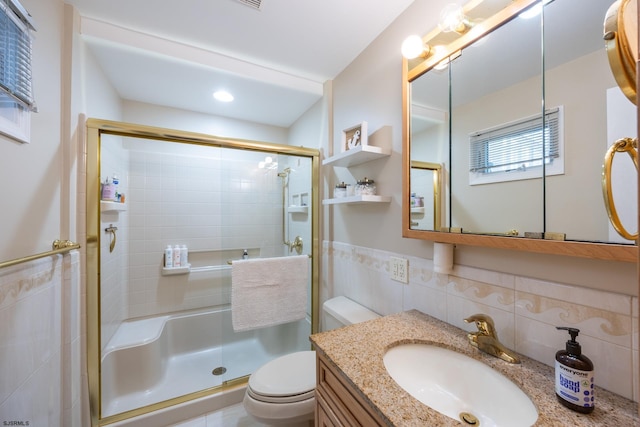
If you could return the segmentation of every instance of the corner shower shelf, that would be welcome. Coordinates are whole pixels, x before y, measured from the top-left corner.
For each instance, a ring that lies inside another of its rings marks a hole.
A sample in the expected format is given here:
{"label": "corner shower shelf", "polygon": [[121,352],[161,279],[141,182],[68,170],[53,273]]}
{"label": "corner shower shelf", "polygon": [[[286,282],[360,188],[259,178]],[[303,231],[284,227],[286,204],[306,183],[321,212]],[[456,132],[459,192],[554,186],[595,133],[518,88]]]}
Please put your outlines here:
{"label": "corner shower shelf", "polygon": [[308,212],[308,206],[289,206],[287,209],[290,214],[294,214],[298,213],[303,214],[307,214]]}
{"label": "corner shower shelf", "polygon": [[112,201],[100,201],[100,208],[101,212],[123,212],[127,210],[125,203],[123,203]]}
{"label": "corner shower shelf", "polygon": [[352,166],[386,157],[391,155],[391,148],[373,146],[369,145],[364,145],[344,152],[326,159],[323,162],[323,166],[334,166],[347,167]]}
{"label": "corner shower shelf", "polygon": [[186,265],[188,266],[180,267],[163,267],[161,271],[161,275],[166,276],[173,275],[186,274],[190,273],[191,269],[191,264]]}
{"label": "corner shower shelf", "polygon": [[359,196],[353,196],[338,198],[327,199],[323,200],[323,205],[344,204],[353,204],[376,203],[388,203],[392,200],[390,196],[368,195],[361,195]]}
{"label": "corner shower shelf", "polygon": [[411,208],[411,213],[414,214],[424,214],[425,212],[425,208],[423,207],[415,207]]}

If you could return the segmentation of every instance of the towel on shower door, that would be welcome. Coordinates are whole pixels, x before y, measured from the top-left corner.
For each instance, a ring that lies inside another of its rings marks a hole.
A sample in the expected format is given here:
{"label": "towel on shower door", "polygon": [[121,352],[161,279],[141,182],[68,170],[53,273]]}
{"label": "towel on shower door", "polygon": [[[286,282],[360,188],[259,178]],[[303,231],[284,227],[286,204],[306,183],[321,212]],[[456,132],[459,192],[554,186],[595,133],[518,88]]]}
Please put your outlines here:
{"label": "towel on shower door", "polygon": [[231,296],[232,310],[232,320],[234,331],[243,331],[291,322],[305,318],[306,312],[308,295],[309,257],[305,255],[284,257],[237,260],[232,261],[232,292]]}

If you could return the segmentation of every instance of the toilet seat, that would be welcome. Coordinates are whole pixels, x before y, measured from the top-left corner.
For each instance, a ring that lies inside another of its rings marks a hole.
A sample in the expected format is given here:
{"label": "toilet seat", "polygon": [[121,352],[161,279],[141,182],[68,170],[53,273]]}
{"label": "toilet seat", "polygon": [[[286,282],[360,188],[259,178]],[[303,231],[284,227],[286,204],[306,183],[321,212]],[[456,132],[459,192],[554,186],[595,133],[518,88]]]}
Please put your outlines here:
{"label": "toilet seat", "polygon": [[316,382],[316,351],[300,351],[276,358],[261,367],[250,376],[247,391],[252,398],[263,402],[274,403],[290,403],[303,401],[314,397]]}
{"label": "toilet seat", "polygon": [[293,403],[299,402],[310,399],[315,397],[315,390],[310,390],[305,393],[297,395],[275,397],[271,396],[266,396],[255,393],[251,388],[247,388],[247,394],[252,398],[256,400],[261,402],[278,404]]}

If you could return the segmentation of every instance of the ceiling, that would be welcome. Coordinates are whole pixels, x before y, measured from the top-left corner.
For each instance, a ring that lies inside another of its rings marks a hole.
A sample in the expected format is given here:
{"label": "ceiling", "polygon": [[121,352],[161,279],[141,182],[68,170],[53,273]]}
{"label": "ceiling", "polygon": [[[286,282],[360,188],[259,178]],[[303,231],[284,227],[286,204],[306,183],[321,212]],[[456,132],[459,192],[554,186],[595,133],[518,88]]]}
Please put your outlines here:
{"label": "ceiling", "polygon": [[[284,127],[288,127],[322,97],[323,83],[334,78],[350,63],[394,20],[411,4],[414,0],[325,0],[313,2],[298,0],[252,0],[247,2],[259,4],[259,8],[247,5],[244,0],[109,0],[64,0],[77,8],[81,18],[80,31],[94,57],[121,98]],[[236,98],[231,104],[213,100],[212,94],[217,89],[227,89]]]}

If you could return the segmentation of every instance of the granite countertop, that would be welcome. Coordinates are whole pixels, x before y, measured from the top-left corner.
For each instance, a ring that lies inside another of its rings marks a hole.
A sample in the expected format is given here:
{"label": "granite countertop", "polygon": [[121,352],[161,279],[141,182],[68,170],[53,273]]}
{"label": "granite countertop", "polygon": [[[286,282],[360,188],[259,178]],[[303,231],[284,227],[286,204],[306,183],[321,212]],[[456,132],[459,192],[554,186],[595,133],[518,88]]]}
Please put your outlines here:
{"label": "granite countertop", "polygon": [[411,310],[330,331],[313,334],[310,338],[316,349],[328,358],[371,406],[391,426],[458,426],[463,424],[436,411],[423,404],[399,387],[386,371],[383,362],[383,356],[390,347],[406,343],[423,343],[434,344],[460,352],[485,363],[508,377],[528,395],[535,405],[539,414],[535,426],[561,426],[568,425],[591,426],[627,426],[640,425],[636,403],[600,388],[596,389],[596,409],[590,414],[581,414],[570,410],[557,402],[554,389],[555,381],[553,368],[523,356],[520,364],[511,364],[479,351],[468,343],[465,331],[415,310]]}

